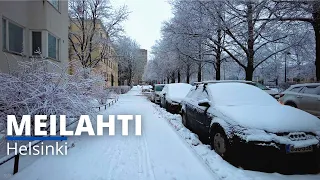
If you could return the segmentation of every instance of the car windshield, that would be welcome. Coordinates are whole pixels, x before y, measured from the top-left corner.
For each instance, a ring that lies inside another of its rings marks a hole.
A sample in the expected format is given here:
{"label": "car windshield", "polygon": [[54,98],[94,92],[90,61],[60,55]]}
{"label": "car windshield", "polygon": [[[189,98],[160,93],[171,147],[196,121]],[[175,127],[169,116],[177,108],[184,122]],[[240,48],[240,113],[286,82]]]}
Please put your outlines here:
{"label": "car windshield", "polygon": [[156,86],[155,87],[155,91],[162,91],[162,90],[164,87],[164,85],[158,85]]}
{"label": "car windshield", "polygon": [[265,92],[259,89],[247,84],[241,83],[220,83],[216,84],[212,84],[208,85],[211,93],[212,99],[215,105],[230,106],[252,105],[256,106],[267,105],[279,105],[279,104],[274,98],[270,96]]}

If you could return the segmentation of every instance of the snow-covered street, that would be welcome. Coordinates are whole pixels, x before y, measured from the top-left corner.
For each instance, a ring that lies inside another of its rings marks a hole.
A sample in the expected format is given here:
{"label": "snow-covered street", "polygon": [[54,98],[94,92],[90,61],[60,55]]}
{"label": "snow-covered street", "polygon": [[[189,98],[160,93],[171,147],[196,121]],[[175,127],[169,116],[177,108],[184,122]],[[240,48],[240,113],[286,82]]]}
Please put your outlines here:
{"label": "snow-covered street", "polygon": [[[121,136],[121,121],[116,121],[116,136],[109,136],[107,131],[103,137],[91,136],[71,137],[67,140],[70,144],[74,143],[76,145],[68,150],[68,156],[45,156],[37,158],[31,157],[35,160],[26,167],[21,169],[18,174],[11,177],[12,180],[23,180],[21,179],[40,180],[74,179],[77,180],[125,180],[129,179],[138,180],[193,180],[197,179],[206,180],[218,180],[222,179],[233,180],[271,180],[275,179],[284,180],[315,180],[320,178],[320,175],[295,175],[287,176],[276,173],[264,173],[244,170],[235,167],[226,162],[206,145],[202,144],[197,137],[182,125],[180,115],[173,115],[156,105],[148,101],[146,97],[142,96],[138,88],[134,87],[129,93],[120,96],[119,101],[107,110],[99,112],[104,115],[116,115],[125,114],[142,115],[142,136],[134,136],[134,130],[135,126],[133,121],[129,122],[129,136]],[[1,171],[1,173],[11,173],[12,165],[9,163],[8,172]],[[24,164],[28,157],[23,157],[20,163]]]}
{"label": "snow-covered street", "polygon": [[105,180],[138,179],[144,180],[161,179],[181,179],[185,180],[190,179],[218,179],[193,153],[186,143],[182,141],[176,133],[161,116],[155,116],[157,110],[145,98],[138,95],[139,91],[132,90],[127,95],[122,95],[117,103],[102,114],[142,114],[142,136],[134,136],[134,123],[129,122],[129,136],[121,136],[121,121],[116,121],[116,136],[108,136],[108,132],[102,137],[93,137],[85,136],[68,138],[75,143],[75,147],[70,149],[67,156],[45,156],[40,158],[17,174],[11,178],[15,180],[28,179],[41,179],[51,180],[63,179]]}

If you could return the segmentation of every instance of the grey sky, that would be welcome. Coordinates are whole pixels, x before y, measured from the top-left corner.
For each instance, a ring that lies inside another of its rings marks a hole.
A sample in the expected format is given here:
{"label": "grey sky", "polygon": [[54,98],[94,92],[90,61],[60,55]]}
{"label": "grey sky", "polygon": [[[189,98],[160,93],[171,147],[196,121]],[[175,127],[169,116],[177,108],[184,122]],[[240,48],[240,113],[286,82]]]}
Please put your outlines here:
{"label": "grey sky", "polygon": [[128,19],[124,24],[124,27],[127,35],[136,40],[141,46],[141,48],[146,49],[150,51],[156,40],[157,40],[161,37],[161,33],[160,33],[162,22],[168,20],[172,15],[170,6],[167,0],[111,0],[111,3],[116,7],[123,5],[127,5],[130,12],[131,12]]}

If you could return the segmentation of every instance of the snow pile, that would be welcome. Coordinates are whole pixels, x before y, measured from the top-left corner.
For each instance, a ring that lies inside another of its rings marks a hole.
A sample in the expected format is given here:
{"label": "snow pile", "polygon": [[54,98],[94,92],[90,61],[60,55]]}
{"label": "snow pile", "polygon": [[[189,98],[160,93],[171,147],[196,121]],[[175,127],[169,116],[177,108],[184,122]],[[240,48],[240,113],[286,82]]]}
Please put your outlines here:
{"label": "snow pile", "polygon": [[168,90],[166,97],[166,99],[170,101],[174,101],[178,103],[180,103],[182,100],[189,92],[192,87],[190,84],[182,83],[176,83],[172,84],[167,84]]}
{"label": "snow pile", "polygon": [[168,122],[178,133],[185,141],[194,152],[196,156],[198,156],[211,170],[215,174],[221,179],[228,180],[275,180],[273,179],[282,180],[315,180],[320,179],[320,175],[283,175],[276,173],[268,173],[246,170],[239,168],[235,167],[224,160],[208,145],[202,144],[197,135],[193,133],[188,129],[183,126],[181,116],[179,115],[173,115],[167,112],[161,108],[157,105],[153,105],[158,111],[160,116],[163,116]]}

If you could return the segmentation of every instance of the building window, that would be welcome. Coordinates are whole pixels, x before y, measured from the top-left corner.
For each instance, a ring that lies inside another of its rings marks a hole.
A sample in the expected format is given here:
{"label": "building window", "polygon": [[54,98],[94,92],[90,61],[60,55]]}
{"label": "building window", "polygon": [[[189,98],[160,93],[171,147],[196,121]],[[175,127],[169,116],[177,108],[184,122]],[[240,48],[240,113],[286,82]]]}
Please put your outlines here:
{"label": "building window", "polygon": [[40,51],[42,54],[42,43],[41,32],[32,32],[32,55],[38,55],[40,54],[36,52]]}
{"label": "building window", "polygon": [[59,39],[58,39],[54,36],[49,33],[48,34],[48,57],[51,58],[58,60],[59,58],[58,59],[59,55]]}
{"label": "building window", "polygon": [[[2,19],[3,29],[2,28],[3,34],[3,49],[8,50],[12,52],[18,53],[22,53],[23,51],[23,47],[24,31],[23,27],[17,25],[11,22],[6,19]],[[8,35],[6,34],[9,33]]]}
{"label": "building window", "polygon": [[9,23],[9,51],[20,53],[24,52],[23,51],[23,28],[10,22]]}
{"label": "building window", "polygon": [[59,9],[59,0],[48,0],[48,2],[54,6],[58,11]]}
{"label": "building window", "polygon": [[2,19],[2,36],[3,42],[2,40],[3,45],[3,49],[7,49],[6,43],[7,35],[6,29],[7,31],[6,24],[6,20],[4,19]]}

